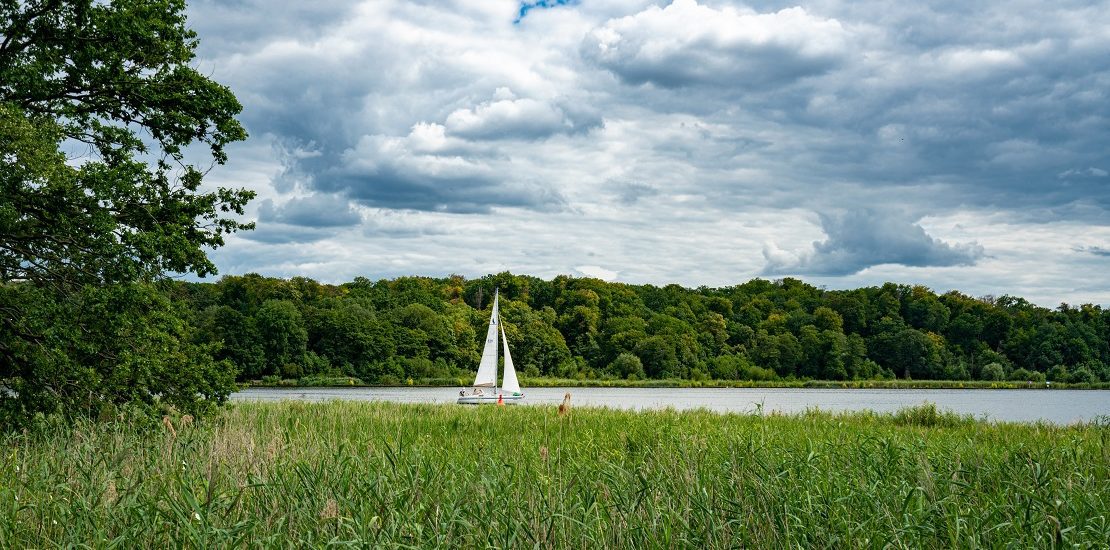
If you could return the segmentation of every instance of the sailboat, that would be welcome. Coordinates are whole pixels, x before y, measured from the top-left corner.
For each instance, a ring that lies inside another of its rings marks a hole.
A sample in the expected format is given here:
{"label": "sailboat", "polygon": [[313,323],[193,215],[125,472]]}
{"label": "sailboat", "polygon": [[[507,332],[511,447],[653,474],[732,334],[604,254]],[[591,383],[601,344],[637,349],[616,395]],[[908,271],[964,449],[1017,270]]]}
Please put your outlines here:
{"label": "sailboat", "polygon": [[[498,293],[495,289],[495,296],[485,343],[475,380],[470,390],[462,390],[457,401],[460,404],[496,404],[500,403],[511,404],[519,402],[523,397],[512,360],[504,330],[499,319]],[[497,387],[498,339],[499,332],[504,349],[504,373],[501,387]]]}

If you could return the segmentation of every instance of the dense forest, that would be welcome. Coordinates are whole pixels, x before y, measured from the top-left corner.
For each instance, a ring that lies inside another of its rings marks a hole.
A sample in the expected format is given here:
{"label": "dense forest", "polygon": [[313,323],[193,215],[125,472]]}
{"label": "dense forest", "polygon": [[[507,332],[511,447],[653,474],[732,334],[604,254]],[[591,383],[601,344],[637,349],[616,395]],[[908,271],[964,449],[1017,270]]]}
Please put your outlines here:
{"label": "dense forest", "polygon": [[828,291],[791,278],[774,281],[759,279],[725,288],[633,285],[562,276],[549,280],[503,273],[478,279],[409,277],[376,281],[361,278],[335,287],[299,277],[287,280],[250,275],[224,277],[217,283],[175,283],[170,298],[183,306],[197,346],[214,348],[217,359],[226,359],[237,367],[239,380],[351,375],[369,383],[394,384],[410,379],[423,380],[467,377],[475,370],[495,288],[501,292],[501,314],[515,362],[524,375],[587,379],[721,379],[744,380],[807,379],[839,380],[885,378],[1091,382],[1110,381],[1110,312],[1097,306],[1042,308],[1014,296],[974,298],[955,292],[939,295],[924,287],[894,284],[844,291]]}

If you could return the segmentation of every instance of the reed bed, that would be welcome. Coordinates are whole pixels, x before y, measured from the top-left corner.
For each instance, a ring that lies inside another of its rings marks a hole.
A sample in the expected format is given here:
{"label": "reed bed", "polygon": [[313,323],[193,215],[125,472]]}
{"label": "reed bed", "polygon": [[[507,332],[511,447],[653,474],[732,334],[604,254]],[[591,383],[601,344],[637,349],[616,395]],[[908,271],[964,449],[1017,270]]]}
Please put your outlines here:
{"label": "reed bed", "polygon": [[985,423],[923,406],[893,414],[742,415],[670,410],[643,412],[575,408],[564,418],[548,407],[473,407],[342,402],[238,404],[205,423],[170,419],[173,427],[121,422],[68,425],[45,418],[27,432],[0,436],[0,547],[175,547],[372,545],[386,547],[647,547],[668,548],[763,547],[1104,547],[1110,538],[1110,428],[1098,423],[1076,426]]}

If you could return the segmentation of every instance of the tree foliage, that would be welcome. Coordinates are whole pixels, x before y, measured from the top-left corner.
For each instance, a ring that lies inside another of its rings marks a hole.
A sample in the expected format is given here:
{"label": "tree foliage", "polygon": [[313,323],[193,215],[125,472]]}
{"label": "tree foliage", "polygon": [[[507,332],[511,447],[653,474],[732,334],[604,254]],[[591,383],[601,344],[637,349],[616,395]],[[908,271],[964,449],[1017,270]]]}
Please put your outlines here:
{"label": "tree foliage", "polygon": [[192,414],[203,414],[225,400],[237,371],[230,362],[212,358],[218,343],[198,340],[182,304],[172,304],[165,294],[148,285],[124,284],[99,287],[86,286],[61,298],[51,290],[29,285],[0,285],[0,307],[5,311],[19,310],[21,316],[12,323],[19,335],[3,335],[9,360],[0,365],[0,375],[6,391],[0,399],[0,425],[18,425],[32,412],[78,414],[111,419],[124,405],[155,413],[163,403]]}
{"label": "tree foliage", "polygon": [[[181,372],[203,372],[214,384],[229,377],[210,373],[212,365],[228,366],[188,343],[189,331],[171,325],[175,309],[168,301],[148,299],[156,290],[135,285],[158,282],[168,272],[208,275],[216,271],[205,250],[222,245],[225,234],[250,227],[235,218],[254,194],[245,190],[201,188],[205,171],[226,161],[226,146],[247,136],[235,117],[242,108],[229,89],[207,78],[191,65],[198,39],[186,24],[183,0],[4,0],[0,2],[0,281],[5,297],[0,323],[0,359],[3,363],[1,408],[14,419],[38,410],[95,411],[104,403],[154,399],[189,407],[201,396],[225,396],[230,386],[214,386],[213,393],[190,384],[169,384],[165,379],[137,374],[123,377],[133,386],[120,385],[105,369],[139,369],[142,362],[176,365]],[[90,306],[98,292],[127,297],[103,303],[105,319],[95,320],[72,308]],[[126,329],[145,323],[157,333],[141,334]],[[134,338],[134,349],[105,335]],[[145,337],[165,344],[142,348]],[[171,349],[182,350],[171,358],[162,354]],[[136,359],[148,351],[150,360]]]}
{"label": "tree foliage", "polygon": [[[255,326],[275,299],[300,311],[308,326],[308,345],[301,355],[305,373],[321,371],[360,377],[371,383],[409,378],[470,379],[476,366],[495,288],[500,288],[502,321],[517,367],[525,374],[577,378],[713,378],[731,380],[802,379],[845,380],[883,378],[1004,380],[1016,375],[1024,380],[1052,380],[1094,382],[1110,379],[1109,313],[1096,306],[1037,308],[1015,298],[972,298],[956,293],[937,295],[924,288],[892,284],[849,291],[826,291],[795,280],[768,281],[757,279],[734,287],[692,289],[629,285],[561,276],[551,281],[503,273],[478,279],[409,277],[373,282],[361,278],[338,287],[254,276],[226,277],[216,284],[182,284],[198,319],[208,319],[213,308],[235,308],[242,326]],[[267,346],[260,333],[254,343],[244,339],[250,330],[224,338],[226,357],[246,357],[249,350]],[[275,366],[254,375],[244,364],[241,379],[283,375]],[[234,353],[228,346],[232,338],[243,351]],[[326,362],[309,369],[311,356]],[[987,326],[1006,330],[988,336]]]}

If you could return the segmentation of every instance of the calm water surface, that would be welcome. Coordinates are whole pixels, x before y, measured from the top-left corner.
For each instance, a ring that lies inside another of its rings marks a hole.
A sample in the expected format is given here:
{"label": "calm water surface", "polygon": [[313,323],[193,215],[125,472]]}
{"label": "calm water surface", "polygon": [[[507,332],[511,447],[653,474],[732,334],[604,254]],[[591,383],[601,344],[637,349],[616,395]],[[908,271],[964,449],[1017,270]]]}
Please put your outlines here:
{"label": "calm water surface", "polygon": [[[672,407],[676,409],[704,408],[722,412],[754,412],[761,405],[764,411],[801,412],[811,408],[833,411],[870,410],[887,412],[929,401],[941,408],[986,419],[1008,421],[1030,421],[1043,420],[1058,423],[1088,421],[1099,415],[1110,415],[1110,390],[1010,390],[964,389],[959,390],[742,388],[525,388],[525,403],[533,405],[557,405],[567,391],[572,394],[572,404],[580,406],[601,406],[626,409],[652,409]],[[459,388],[425,388],[391,387],[387,388],[251,388],[232,394],[232,400],[254,401],[306,400],[311,401],[346,400],[369,401],[380,400],[413,403],[455,403]]]}

